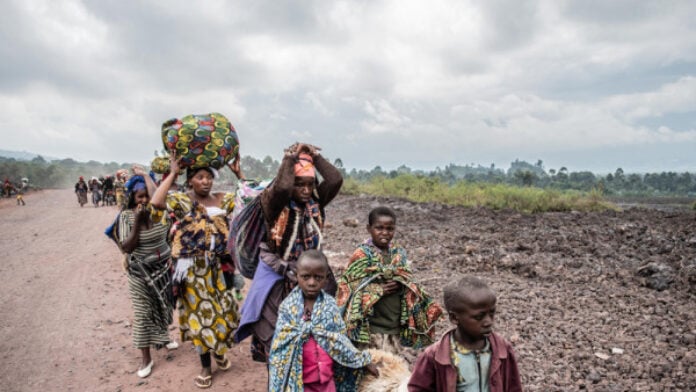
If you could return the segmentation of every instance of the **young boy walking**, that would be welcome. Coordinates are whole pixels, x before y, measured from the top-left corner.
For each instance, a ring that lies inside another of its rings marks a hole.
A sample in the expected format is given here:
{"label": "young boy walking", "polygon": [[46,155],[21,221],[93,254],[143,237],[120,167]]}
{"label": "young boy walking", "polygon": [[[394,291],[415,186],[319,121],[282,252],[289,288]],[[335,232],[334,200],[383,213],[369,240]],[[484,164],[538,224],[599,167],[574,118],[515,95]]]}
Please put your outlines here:
{"label": "young boy walking", "polygon": [[460,391],[473,392],[513,392],[522,391],[515,355],[510,344],[498,335],[492,332],[496,307],[496,294],[481,280],[474,277],[464,277],[447,285],[444,289],[443,300],[450,320],[456,327],[450,330],[436,343],[425,350],[418,358],[408,385],[409,392],[433,391],[440,392]]}
{"label": "young boy walking", "polygon": [[369,212],[367,228],[371,238],[357,248],[351,258],[345,272],[339,280],[337,300],[345,321],[350,339],[361,349],[374,348],[400,355],[403,347],[421,348],[432,343],[434,334],[434,323],[442,316],[442,310],[420,286],[414,282],[411,267],[407,260],[406,250],[392,243],[396,228],[396,215],[389,207],[378,207]]}

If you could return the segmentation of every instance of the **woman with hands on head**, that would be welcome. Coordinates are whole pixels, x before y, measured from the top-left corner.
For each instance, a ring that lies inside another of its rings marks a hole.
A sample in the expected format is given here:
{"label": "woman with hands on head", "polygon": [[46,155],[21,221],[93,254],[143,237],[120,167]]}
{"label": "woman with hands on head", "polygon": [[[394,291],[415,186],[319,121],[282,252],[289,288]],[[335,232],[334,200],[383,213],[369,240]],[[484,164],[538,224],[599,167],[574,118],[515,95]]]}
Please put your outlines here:
{"label": "woman with hands on head", "polygon": [[[308,144],[295,143],[286,149],[285,153],[274,182],[259,195],[267,232],[265,241],[260,244],[259,262],[245,302],[242,309],[242,319],[234,339],[239,342],[253,335],[251,348],[253,359],[262,362],[267,362],[276,323],[280,304],[297,284],[296,266],[297,260],[301,253],[309,249],[321,249],[322,233],[325,217],[324,209],[333,200],[340,190],[343,181],[341,173],[320,155],[318,147]],[[329,294],[334,295],[336,291],[336,281],[330,268],[322,288]],[[317,179],[317,171],[323,179],[320,183]]]}
{"label": "woman with hands on head", "polygon": [[[192,341],[200,357],[202,369],[194,381],[199,388],[207,388],[212,385],[211,352],[219,370],[228,370],[232,363],[224,356],[233,343],[232,335],[238,324],[237,306],[229,286],[233,279],[229,278],[234,272],[232,260],[226,248],[228,229],[227,216],[232,212],[234,205],[234,193],[213,192],[214,181],[217,177],[217,171],[210,167],[188,168],[186,172],[186,192],[167,193],[177,179],[180,169],[180,161],[173,151],[170,156],[170,175],[163,180],[152,198],[152,204],[163,216],[167,210],[175,214],[180,224],[172,242],[172,255],[177,261],[172,283],[179,288],[179,324],[182,341]],[[238,155],[228,166],[239,180],[243,178]]]}

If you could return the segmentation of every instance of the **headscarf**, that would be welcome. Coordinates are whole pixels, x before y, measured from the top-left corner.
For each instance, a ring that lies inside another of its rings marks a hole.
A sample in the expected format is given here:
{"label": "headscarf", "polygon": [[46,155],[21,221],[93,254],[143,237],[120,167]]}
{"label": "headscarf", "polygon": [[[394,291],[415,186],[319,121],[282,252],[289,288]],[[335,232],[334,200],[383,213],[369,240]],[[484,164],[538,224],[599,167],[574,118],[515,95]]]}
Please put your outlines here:
{"label": "headscarf", "polygon": [[[146,188],[146,183],[144,177],[139,175],[137,175],[132,177],[127,181],[125,185],[127,196],[129,199],[131,194],[138,191]],[[154,180],[154,173],[150,171],[149,176]]]}
{"label": "headscarf", "polygon": [[296,164],[295,162],[294,170],[295,176],[302,177],[316,177],[315,172],[313,161],[312,157],[305,153],[301,153]]}

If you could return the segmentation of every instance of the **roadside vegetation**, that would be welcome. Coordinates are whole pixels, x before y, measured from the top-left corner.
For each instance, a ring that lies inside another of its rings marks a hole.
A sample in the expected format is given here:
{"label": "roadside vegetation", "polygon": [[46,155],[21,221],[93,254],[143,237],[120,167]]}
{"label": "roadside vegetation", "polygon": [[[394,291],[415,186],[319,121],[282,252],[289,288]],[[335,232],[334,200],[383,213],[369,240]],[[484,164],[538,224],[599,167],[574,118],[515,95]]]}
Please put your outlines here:
{"label": "roadside vegetation", "polygon": [[617,208],[611,203],[606,201],[599,189],[594,189],[589,192],[570,190],[565,191],[532,187],[527,187],[505,184],[475,183],[464,180],[448,184],[436,178],[422,177],[410,174],[402,174],[394,178],[375,177],[365,182],[361,182],[349,177],[344,183],[342,192],[348,194],[366,194],[380,196],[400,197],[417,202],[433,202],[470,207],[484,207],[497,210],[508,209],[529,213],[576,210],[581,211],[594,211]]}
{"label": "roadside vegetation", "polygon": [[[463,166],[452,164],[430,171],[413,170],[405,165],[389,171],[377,166],[370,170],[345,170],[341,158],[333,160],[335,165],[346,177],[342,193],[401,197],[420,202],[438,202],[446,204],[497,209],[511,209],[526,212],[564,211],[573,210],[587,211],[616,208],[611,201],[620,202],[625,199],[641,199],[680,198],[682,203],[689,203],[696,198],[696,173],[685,172],[637,173],[625,173],[620,167],[611,173],[602,175],[586,171],[570,171],[564,167],[557,169],[546,169],[541,159],[534,164],[515,159],[506,170],[494,166],[468,165]],[[131,167],[131,163],[78,162],[72,159],[49,160],[36,156],[30,160],[0,157],[0,179],[9,178],[13,183],[26,176],[32,186],[38,188],[59,188],[72,187],[80,175],[86,178],[113,175],[118,169]],[[248,178],[271,179],[277,171],[280,162],[268,156],[261,160],[245,155],[242,159],[242,168]],[[220,170],[220,185],[233,188],[236,182],[229,170]],[[696,210],[696,201],[691,206]]]}

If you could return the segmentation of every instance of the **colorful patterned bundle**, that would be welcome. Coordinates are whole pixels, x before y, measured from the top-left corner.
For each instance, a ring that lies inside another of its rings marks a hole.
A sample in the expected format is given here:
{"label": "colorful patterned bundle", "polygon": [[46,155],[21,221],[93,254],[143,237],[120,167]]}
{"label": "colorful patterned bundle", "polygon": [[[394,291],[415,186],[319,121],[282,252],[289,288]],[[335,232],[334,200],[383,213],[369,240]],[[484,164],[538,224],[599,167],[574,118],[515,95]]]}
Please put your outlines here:
{"label": "colorful patterned bundle", "polygon": [[171,119],[162,124],[162,138],[165,148],[169,151],[174,151],[181,159],[181,166],[194,168],[205,167],[212,167],[218,169],[225,165],[237,155],[239,148],[239,140],[235,129],[226,117],[218,113],[213,113],[204,115],[189,115],[179,119]]}
{"label": "colorful patterned bundle", "polygon": [[156,156],[152,161],[150,165],[152,171],[158,174],[164,174],[169,172],[170,170],[169,157],[164,157]]}

